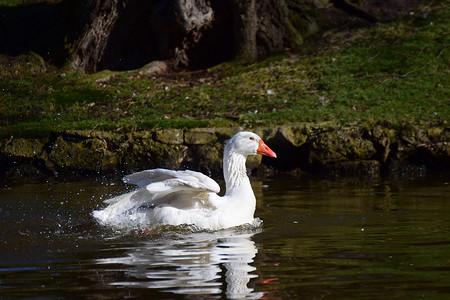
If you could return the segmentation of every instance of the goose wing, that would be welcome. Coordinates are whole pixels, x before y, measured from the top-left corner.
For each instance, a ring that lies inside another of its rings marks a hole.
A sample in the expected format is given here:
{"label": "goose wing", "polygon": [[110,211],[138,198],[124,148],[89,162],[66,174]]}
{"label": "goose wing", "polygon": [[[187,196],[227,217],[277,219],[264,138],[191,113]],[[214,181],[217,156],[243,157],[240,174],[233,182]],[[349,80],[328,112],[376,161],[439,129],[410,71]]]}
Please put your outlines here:
{"label": "goose wing", "polygon": [[181,171],[177,171],[165,169],[151,169],[125,176],[123,180],[126,183],[136,185],[141,188],[145,188],[152,193],[166,192],[178,190],[195,190],[218,193],[220,188],[216,181],[201,173],[189,170]]}
{"label": "goose wing", "polygon": [[220,186],[214,180],[203,174],[198,172],[188,170],[182,171],[178,171],[163,169],[151,169],[125,176],[123,180],[125,183],[138,185],[139,189],[126,195],[122,195],[104,201],[109,204],[113,204],[117,202],[126,203],[126,207],[149,206],[149,207],[164,206],[170,206],[182,209],[198,207],[209,208],[215,207],[215,203],[211,203],[211,193],[217,194],[220,190]]}
{"label": "goose wing", "polygon": [[198,209],[206,213],[216,208],[218,195],[217,194],[220,190],[219,185],[212,179],[201,173],[188,170],[184,171],[176,171],[164,169],[151,169],[132,174],[124,177],[123,182],[137,185],[139,189],[104,201],[108,206],[102,210],[93,211],[93,216],[103,223],[118,223],[122,222],[121,216],[126,216],[131,219],[137,212],[158,207],[170,207],[181,210]]}

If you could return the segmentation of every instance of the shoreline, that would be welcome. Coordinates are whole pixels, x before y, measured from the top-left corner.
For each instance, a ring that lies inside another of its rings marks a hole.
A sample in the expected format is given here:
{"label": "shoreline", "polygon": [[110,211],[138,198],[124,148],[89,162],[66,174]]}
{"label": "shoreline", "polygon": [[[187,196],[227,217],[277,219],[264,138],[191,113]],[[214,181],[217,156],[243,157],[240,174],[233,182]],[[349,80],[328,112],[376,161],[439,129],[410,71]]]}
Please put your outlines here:
{"label": "shoreline", "polygon": [[382,173],[391,173],[401,170],[450,170],[450,126],[417,126],[407,125],[393,129],[387,125],[371,124],[344,126],[331,122],[315,123],[302,122],[270,127],[256,127],[250,128],[228,127],[182,129],[160,129],[124,133],[90,130],[71,130],[59,132],[50,132],[46,138],[10,138],[1,142],[0,151],[0,167],[3,171],[2,177],[14,179],[24,177],[55,176],[59,174],[90,174],[120,176],[145,169],[157,168],[180,169],[191,169],[210,175],[218,175],[222,173],[222,154],[226,140],[238,131],[249,130],[259,134],[278,155],[276,160],[267,160],[259,156],[249,157],[247,164],[249,173],[259,175],[280,172],[294,173],[331,174],[342,176],[376,176]]}

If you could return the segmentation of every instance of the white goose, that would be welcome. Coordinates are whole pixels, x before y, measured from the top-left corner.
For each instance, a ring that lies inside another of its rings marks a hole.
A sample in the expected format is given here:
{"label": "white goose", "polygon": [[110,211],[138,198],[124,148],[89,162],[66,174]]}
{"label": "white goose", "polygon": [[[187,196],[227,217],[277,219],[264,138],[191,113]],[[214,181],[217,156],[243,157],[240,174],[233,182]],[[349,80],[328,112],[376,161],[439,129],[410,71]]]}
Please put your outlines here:
{"label": "white goose", "polygon": [[205,229],[218,230],[253,222],[256,205],[256,200],[247,174],[245,165],[247,156],[260,154],[276,158],[275,154],[256,133],[243,131],[236,134],[226,143],[223,159],[223,169],[226,188],[226,193],[222,197],[216,194],[220,191],[219,185],[212,179],[201,173],[188,170],[182,171],[176,171],[164,169],[154,169],[138,172],[124,177],[124,182],[137,185],[140,189],[104,201],[110,205],[102,210],[93,211],[93,215],[101,224],[110,225],[120,225],[132,220],[145,225],[157,224],[174,225],[190,224]]}

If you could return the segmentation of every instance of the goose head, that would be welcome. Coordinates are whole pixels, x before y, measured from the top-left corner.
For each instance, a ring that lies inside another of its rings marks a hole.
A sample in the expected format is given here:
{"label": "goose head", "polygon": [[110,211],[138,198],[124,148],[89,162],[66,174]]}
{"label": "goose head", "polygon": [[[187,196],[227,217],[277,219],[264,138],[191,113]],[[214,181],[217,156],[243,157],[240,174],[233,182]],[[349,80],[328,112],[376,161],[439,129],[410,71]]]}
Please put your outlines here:
{"label": "goose head", "polygon": [[257,134],[248,131],[244,131],[238,133],[231,138],[227,143],[225,148],[225,152],[231,152],[242,155],[242,156],[246,157],[249,155],[254,155],[259,154],[267,156],[277,158],[276,154],[271,150]]}

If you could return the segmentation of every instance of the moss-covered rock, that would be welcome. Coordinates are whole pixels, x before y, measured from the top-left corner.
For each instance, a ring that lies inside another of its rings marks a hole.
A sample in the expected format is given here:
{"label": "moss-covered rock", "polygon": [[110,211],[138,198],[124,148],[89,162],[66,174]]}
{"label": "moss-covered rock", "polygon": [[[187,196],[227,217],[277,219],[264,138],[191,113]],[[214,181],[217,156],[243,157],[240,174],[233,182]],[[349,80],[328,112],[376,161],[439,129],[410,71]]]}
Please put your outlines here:
{"label": "moss-covered rock", "polygon": [[[129,173],[151,168],[192,169],[220,176],[222,165],[222,158],[225,142],[241,128],[237,127],[231,128],[201,128],[186,130],[178,129],[132,132],[121,134],[99,131],[70,131],[54,134],[46,139],[7,139],[0,148],[0,166],[6,176],[11,176],[55,172],[66,170],[84,172],[115,173]],[[295,123],[272,128],[262,127],[249,129],[262,136],[265,141],[278,155],[278,159],[264,159],[260,156],[251,156],[248,160],[248,169],[269,172],[270,168],[281,171],[302,170],[313,172],[325,172],[346,175],[377,174],[381,169],[392,170],[415,166],[420,168],[443,169],[450,169],[450,129],[446,127],[407,127],[395,129],[378,124],[370,124],[363,127],[342,127],[328,122],[319,124],[307,123]],[[263,163],[267,167],[259,167]]]}
{"label": "moss-covered rock", "polygon": [[128,173],[150,168],[162,168],[179,169],[187,154],[187,147],[183,145],[163,144],[165,143],[157,142],[150,138],[137,138],[135,137],[128,141],[129,148],[124,149],[125,154],[123,158],[123,168],[126,173]]}
{"label": "moss-covered rock", "polygon": [[16,139],[12,138],[2,145],[1,149],[1,153],[7,156],[13,157],[24,158],[31,158],[40,156],[44,149],[45,143],[43,140],[37,139],[30,139],[18,138]]}
{"label": "moss-covered rock", "polygon": [[359,130],[355,128],[350,129],[341,129],[331,132],[327,132],[320,134],[318,134],[309,139],[307,143],[308,156],[308,160],[311,165],[325,165],[332,162],[345,161],[369,160],[376,152],[372,142],[363,138]]}
{"label": "moss-covered rock", "polygon": [[216,144],[212,145],[195,145],[194,147],[190,147],[189,152],[189,159],[185,161],[184,168],[198,170],[206,174],[212,174],[220,176],[222,172],[222,164],[223,146]]}
{"label": "moss-covered rock", "polygon": [[150,154],[150,159],[154,161],[157,165],[159,162],[159,167],[167,168],[172,169],[179,169],[187,154],[187,150],[188,148],[184,145],[177,145],[165,144],[158,142],[152,141],[148,141],[146,147]]}
{"label": "moss-covered rock", "polygon": [[376,125],[373,127],[367,129],[368,134],[371,141],[373,142],[374,146],[377,150],[376,159],[382,163],[385,163],[387,160],[391,151],[391,145],[397,142],[397,138],[394,129],[384,127],[380,125]]}
{"label": "moss-covered rock", "polygon": [[47,66],[43,58],[34,52],[30,52],[30,53],[13,58],[4,55],[0,55],[0,65],[7,65],[7,68],[0,68],[0,79],[3,77],[16,77],[22,74],[39,74],[47,72]]}
{"label": "moss-covered rock", "polygon": [[155,140],[165,144],[181,145],[184,141],[184,135],[183,130],[179,129],[166,129],[162,130],[156,130],[155,133]]}
{"label": "moss-covered rock", "polygon": [[279,128],[269,129],[270,134],[267,136],[268,140],[272,139],[278,136],[278,138],[286,141],[295,147],[299,147],[304,144],[307,140],[312,131],[309,123],[299,123],[298,124],[286,125],[278,127]]}
{"label": "moss-covered rock", "polygon": [[55,140],[47,157],[47,166],[54,170],[63,169],[68,169],[100,172],[116,168],[120,162],[120,158],[117,153],[109,150],[106,140],[94,138],[81,141],[71,141],[64,139],[61,135]]}
{"label": "moss-covered rock", "polygon": [[194,128],[196,129],[191,129],[185,132],[184,139],[185,143],[189,145],[189,144],[193,145],[200,144],[204,145],[206,144],[210,144],[214,143],[217,139],[217,136],[216,136],[213,128]]}
{"label": "moss-covered rock", "polygon": [[241,127],[217,127],[219,128],[215,128],[214,131],[215,135],[217,136],[218,142],[224,142],[224,141],[229,139],[230,138],[235,134],[240,131],[241,131],[245,130]]}
{"label": "moss-covered rock", "polygon": [[73,136],[83,138],[95,138],[105,140],[111,140],[109,141],[115,140],[122,139],[124,135],[106,131],[96,130],[67,130],[66,133]]}

